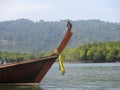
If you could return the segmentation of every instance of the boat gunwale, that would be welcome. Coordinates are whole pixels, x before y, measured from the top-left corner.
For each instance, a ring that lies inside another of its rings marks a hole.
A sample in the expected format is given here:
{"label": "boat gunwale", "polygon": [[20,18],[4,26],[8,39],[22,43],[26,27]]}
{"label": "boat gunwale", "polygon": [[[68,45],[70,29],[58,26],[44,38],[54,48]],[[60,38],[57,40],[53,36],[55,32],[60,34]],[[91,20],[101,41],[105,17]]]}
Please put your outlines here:
{"label": "boat gunwale", "polygon": [[51,55],[53,56],[49,56],[38,58],[30,59],[23,61],[18,62],[8,63],[1,65],[0,64],[0,69],[13,66],[25,64],[39,61],[44,61],[45,60],[52,59],[56,58],[57,60],[58,55]]}

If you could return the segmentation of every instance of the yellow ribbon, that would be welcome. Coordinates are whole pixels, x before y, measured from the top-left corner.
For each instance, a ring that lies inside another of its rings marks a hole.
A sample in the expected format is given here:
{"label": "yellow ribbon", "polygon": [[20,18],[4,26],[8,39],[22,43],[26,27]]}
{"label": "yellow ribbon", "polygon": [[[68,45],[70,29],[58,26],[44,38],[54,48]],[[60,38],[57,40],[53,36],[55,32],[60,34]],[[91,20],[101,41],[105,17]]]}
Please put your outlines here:
{"label": "yellow ribbon", "polygon": [[62,74],[63,76],[65,74],[65,70],[63,64],[62,56],[61,53],[59,53],[56,49],[55,52],[59,54],[59,67]]}

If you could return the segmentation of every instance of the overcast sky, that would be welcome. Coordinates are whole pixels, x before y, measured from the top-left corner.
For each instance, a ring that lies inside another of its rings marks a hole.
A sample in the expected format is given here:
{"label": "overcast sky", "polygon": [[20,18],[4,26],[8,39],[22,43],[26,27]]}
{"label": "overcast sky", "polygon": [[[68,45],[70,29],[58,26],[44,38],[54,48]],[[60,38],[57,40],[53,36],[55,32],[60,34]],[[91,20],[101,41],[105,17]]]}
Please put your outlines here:
{"label": "overcast sky", "polygon": [[42,20],[49,21],[56,21],[65,19],[78,20],[98,19],[105,21],[114,22],[120,22],[120,0],[0,0],[0,21],[13,20],[24,18],[29,19],[34,21],[38,21],[42,19]]}

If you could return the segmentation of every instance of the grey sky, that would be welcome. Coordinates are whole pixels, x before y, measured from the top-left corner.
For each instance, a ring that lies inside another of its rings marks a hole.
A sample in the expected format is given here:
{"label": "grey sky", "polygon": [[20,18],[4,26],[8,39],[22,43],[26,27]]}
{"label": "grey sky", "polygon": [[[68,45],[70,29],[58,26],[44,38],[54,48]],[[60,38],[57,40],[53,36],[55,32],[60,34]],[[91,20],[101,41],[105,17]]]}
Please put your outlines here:
{"label": "grey sky", "polygon": [[114,22],[120,22],[120,0],[0,0],[0,21],[11,20],[13,20],[22,18],[26,18],[34,21],[38,21],[42,19],[42,20],[51,21],[56,21],[65,19],[78,20],[98,19],[105,21]]}

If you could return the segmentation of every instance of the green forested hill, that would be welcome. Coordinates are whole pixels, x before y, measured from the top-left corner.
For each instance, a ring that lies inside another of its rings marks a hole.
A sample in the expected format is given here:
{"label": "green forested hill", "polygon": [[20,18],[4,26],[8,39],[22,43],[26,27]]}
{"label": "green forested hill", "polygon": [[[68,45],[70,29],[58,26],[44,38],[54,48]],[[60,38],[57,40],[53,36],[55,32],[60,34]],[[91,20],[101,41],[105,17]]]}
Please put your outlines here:
{"label": "green forested hill", "polygon": [[[19,19],[17,20],[0,22],[0,51],[18,52],[27,53],[36,53],[43,52],[55,49],[61,40],[65,32],[66,26],[66,20],[65,20],[50,22],[45,21],[41,20],[38,22],[34,22],[27,19]],[[77,21],[71,21],[73,25],[73,27],[72,32],[74,33],[72,38],[68,46],[70,47],[74,47],[78,46],[82,44],[96,42],[115,41],[120,40],[120,23],[114,23],[106,22],[98,20],[79,20]]]}

